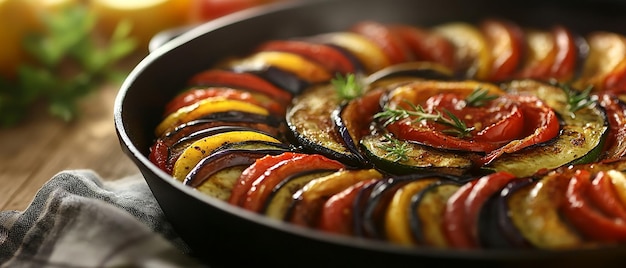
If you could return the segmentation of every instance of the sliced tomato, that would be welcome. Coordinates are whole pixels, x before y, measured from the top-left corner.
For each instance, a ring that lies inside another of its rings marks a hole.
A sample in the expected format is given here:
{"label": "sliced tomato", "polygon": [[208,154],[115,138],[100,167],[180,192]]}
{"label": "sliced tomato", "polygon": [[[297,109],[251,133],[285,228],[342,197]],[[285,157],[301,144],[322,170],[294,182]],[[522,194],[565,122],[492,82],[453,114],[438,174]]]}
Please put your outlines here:
{"label": "sliced tomato", "polygon": [[350,28],[351,31],[362,35],[377,44],[383,51],[392,65],[409,61],[413,59],[413,57],[406,45],[400,37],[386,25],[378,22],[368,20],[357,23]]}
{"label": "sliced tomato", "polygon": [[378,179],[371,179],[369,180],[361,181],[354,184],[336,194],[332,195],[324,204],[320,213],[320,219],[318,228],[323,231],[340,234],[348,235],[352,235],[354,226],[353,219],[353,203],[360,190],[369,186],[378,181]]}
{"label": "sliced tomato", "polygon": [[286,108],[281,104],[271,97],[265,94],[246,90],[226,87],[196,87],[186,90],[175,97],[168,102],[165,109],[164,114],[168,115],[185,106],[193,104],[203,99],[214,97],[222,97],[229,99],[238,100],[251,103],[268,109],[272,114],[284,116]]}
{"label": "sliced tomato", "polygon": [[434,27],[434,30],[445,37],[453,43],[455,47],[455,55],[458,71],[464,71],[467,78],[474,78],[480,80],[485,80],[490,76],[492,64],[492,59],[491,54],[487,40],[478,27],[472,24],[461,22],[452,22]]}
{"label": "sliced tomato", "polygon": [[335,48],[328,45],[296,40],[272,40],[264,43],[259,46],[256,51],[282,51],[297,54],[312,60],[323,66],[328,70],[332,72],[347,73],[354,73],[356,69],[351,60],[346,55]]}
{"label": "sliced tomato", "polygon": [[462,247],[479,247],[478,240],[478,222],[479,214],[483,206],[488,199],[505,187],[506,184],[516,178],[513,174],[506,172],[499,172],[481,177],[472,188],[468,196],[465,200],[465,224],[468,228],[471,241],[469,244],[461,244]]}
{"label": "sliced tomato", "polygon": [[615,160],[626,156],[626,128],[623,127],[626,125],[626,104],[612,94],[601,93],[597,95],[600,104],[606,111],[610,129],[609,128],[609,133],[605,142],[605,146],[603,152],[602,159],[607,160]]}
{"label": "sliced tomato", "polygon": [[[455,82],[429,81],[419,81],[396,88],[390,92],[386,104],[387,108],[394,109],[400,108],[408,110],[415,110],[407,102],[423,108],[427,114],[438,114],[451,120],[450,114],[465,123],[466,127],[470,128],[466,136],[450,134],[451,126],[442,124],[435,120],[421,120],[416,116],[410,116],[387,125],[387,129],[398,138],[419,143],[433,147],[446,149],[481,152],[494,152],[487,156],[486,161],[489,161],[505,152],[513,152],[537,143],[546,141],[558,135],[560,127],[558,119],[554,111],[536,97],[516,95],[506,95],[495,85],[471,81]],[[477,107],[466,105],[465,100],[476,88],[481,88],[498,97]]]}
{"label": "sliced tomato", "polygon": [[347,31],[343,32],[333,32],[313,37],[312,40],[316,40],[320,43],[334,45],[344,49],[358,59],[365,69],[365,73],[372,73],[390,65],[390,61],[382,49],[374,42],[359,34],[352,32]]}
{"label": "sliced tomato", "polygon": [[492,56],[491,74],[487,78],[488,81],[501,81],[509,78],[517,69],[522,59],[524,40],[523,31],[515,24],[509,21],[489,19],[482,22],[479,27],[486,39]]}
{"label": "sliced tomato", "polygon": [[256,178],[252,183],[241,203],[241,207],[256,212],[260,212],[269,194],[275,186],[290,175],[306,171],[319,170],[339,170],[346,167],[342,163],[319,154],[302,154],[279,162],[269,167],[266,172]]}
{"label": "sliced tomato", "polygon": [[455,70],[456,66],[455,59],[455,48],[452,42],[443,36],[435,32],[428,29],[413,26],[397,24],[390,26],[391,30],[405,42],[413,54],[416,60],[438,63],[450,69]]}
{"label": "sliced tomato", "polygon": [[250,188],[255,179],[256,179],[268,170],[267,169],[276,164],[282,161],[294,158],[303,154],[292,152],[288,152],[277,155],[269,155],[261,158],[244,170],[239,178],[233,187],[231,195],[228,201],[229,203],[237,206],[241,205],[247,192]]}
{"label": "sliced tomato", "polygon": [[242,88],[257,91],[272,96],[283,105],[287,105],[291,102],[292,94],[272,84],[266,80],[260,77],[250,73],[240,73],[228,70],[210,69],[198,73],[191,77],[188,82],[188,86],[221,86],[237,88]]}
{"label": "sliced tomato", "polygon": [[570,81],[573,77],[575,71],[579,50],[577,46],[577,42],[575,37],[570,30],[563,26],[555,26],[552,30],[552,35],[553,33],[556,49],[556,53],[553,65],[551,66],[550,73],[550,77],[560,81]]}
{"label": "sliced tomato", "polygon": [[562,207],[562,211],[570,222],[582,233],[586,236],[598,241],[611,242],[621,242],[626,241],[626,221],[619,219],[615,219],[609,218],[593,208],[586,196],[591,188],[590,178],[591,174],[585,170],[577,170],[574,175],[570,180],[567,188],[565,201]]}
{"label": "sliced tomato", "polygon": [[473,187],[477,184],[477,179],[464,184],[453,194],[450,197],[446,203],[443,216],[442,229],[450,247],[457,248],[472,248],[476,247],[476,241],[473,240],[471,233],[466,222],[465,203],[469,196]]}
{"label": "sliced tomato", "polygon": [[516,73],[516,77],[533,79],[546,80],[550,79],[551,71],[555,63],[556,55],[558,51],[555,42],[555,38],[552,32],[534,29],[528,29],[524,31],[526,52],[526,56],[523,62],[520,70]]}
{"label": "sliced tomato", "polygon": [[171,174],[171,169],[167,166],[168,161],[168,157],[169,153],[168,146],[161,141],[162,140],[157,140],[150,148],[149,156],[149,160],[162,170],[166,172],[167,174]]}
{"label": "sliced tomato", "polygon": [[626,221],[626,206],[620,201],[615,188],[611,181],[610,177],[605,171],[601,171],[596,174],[591,183],[591,188],[588,194],[590,201],[600,210],[608,216]]}
{"label": "sliced tomato", "polygon": [[380,172],[374,169],[343,169],[339,171],[324,177],[313,180],[308,183],[293,196],[297,200],[292,207],[288,217],[288,221],[294,224],[304,226],[314,227],[319,225],[320,215],[321,210],[325,202],[334,195],[359,182],[372,179],[380,180],[383,176]]}

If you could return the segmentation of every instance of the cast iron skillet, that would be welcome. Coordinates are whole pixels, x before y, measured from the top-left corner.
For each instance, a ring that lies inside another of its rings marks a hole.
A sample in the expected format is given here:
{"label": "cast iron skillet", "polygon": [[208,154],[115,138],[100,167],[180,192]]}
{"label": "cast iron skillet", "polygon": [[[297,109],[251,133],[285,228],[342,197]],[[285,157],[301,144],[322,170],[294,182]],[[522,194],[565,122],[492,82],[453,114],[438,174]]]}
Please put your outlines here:
{"label": "cast iron skillet", "polygon": [[178,182],[149,162],[147,155],[154,139],[153,130],[160,120],[165,103],[183,88],[187,78],[199,71],[210,67],[225,56],[243,55],[265,39],[283,39],[344,30],[357,21],[368,19],[383,22],[397,22],[424,26],[453,21],[475,22],[486,17],[500,17],[510,19],[524,26],[549,28],[558,22],[583,35],[592,30],[625,31],[621,26],[626,25],[626,3],[611,1],[543,1],[529,0],[512,2],[485,0],[470,1],[456,0],[319,0],[315,1],[293,1],[246,11],[204,24],[169,42],[146,57],[131,73],[123,84],[115,103],[114,116],[116,130],[123,150],[138,166],[171,224],[192,249],[194,256],[213,266],[247,266],[251,265],[336,267],[432,265],[449,265],[522,266],[610,266],[623,264],[626,259],[626,247],[617,247],[555,251],[529,250],[443,250],[424,248],[405,248],[384,243],[330,235],[272,220],[211,198]]}

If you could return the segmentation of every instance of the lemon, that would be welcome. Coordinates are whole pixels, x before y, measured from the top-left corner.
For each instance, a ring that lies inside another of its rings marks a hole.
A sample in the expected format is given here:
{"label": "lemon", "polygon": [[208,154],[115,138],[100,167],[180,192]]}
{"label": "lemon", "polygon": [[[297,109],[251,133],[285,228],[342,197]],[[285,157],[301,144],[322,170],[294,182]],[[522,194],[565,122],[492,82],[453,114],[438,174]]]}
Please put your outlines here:
{"label": "lemon", "polygon": [[114,30],[118,23],[123,20],[128,20],[132,26],[131,34],[138,42],[140,49],[147,49],[150,39],[157,33],[166,29],[181,26],[188,23],[189,12],[191,0],[92,0],[90,4],[98,19],[97,28],[105,34],[110,35]]}

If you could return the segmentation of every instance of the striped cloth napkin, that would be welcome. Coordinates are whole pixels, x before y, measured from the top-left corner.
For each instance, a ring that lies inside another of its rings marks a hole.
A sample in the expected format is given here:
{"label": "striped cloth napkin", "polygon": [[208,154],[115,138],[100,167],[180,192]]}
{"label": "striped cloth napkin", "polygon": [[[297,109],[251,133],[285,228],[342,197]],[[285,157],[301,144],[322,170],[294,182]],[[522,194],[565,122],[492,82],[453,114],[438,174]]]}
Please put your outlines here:
{"label": "striped cloth napkin", "polygon": [[176,234],[167,221],[143,178],[139,174],[113,181],[103,181],[93,170],[67,170],[56,174],[41,188],[28,208],[24,211],[0,211],[0,267],[207,267],[189,255],[189,248]]}

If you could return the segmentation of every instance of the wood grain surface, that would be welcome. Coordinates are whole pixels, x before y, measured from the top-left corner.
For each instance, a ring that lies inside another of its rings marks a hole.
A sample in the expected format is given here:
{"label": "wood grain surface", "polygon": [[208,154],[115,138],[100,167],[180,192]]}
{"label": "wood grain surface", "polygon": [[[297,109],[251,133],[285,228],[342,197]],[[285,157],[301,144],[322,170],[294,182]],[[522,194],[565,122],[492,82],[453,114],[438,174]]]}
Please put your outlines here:
{"label": "wood grain surface", "polygon": [[[82,99],[80,103],[81,115],[75,120],[68,123],[48,115],[45,107],[36,107],[27,117],[25,121],[16,126],[0,130],[0,210],[23,210],[28,206],[41,186],[57,173],[64,170],[79,169],[89,169],[95,171],[105,180],[116,180],[139,172],[133,162],[123,153],[115,131],[113,117],[113,104],[119,88],[118,84],[106,84]],[[142,57],[128,61],[123,68],[130,70]]]}

